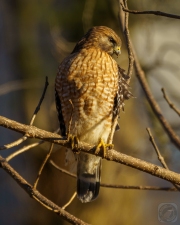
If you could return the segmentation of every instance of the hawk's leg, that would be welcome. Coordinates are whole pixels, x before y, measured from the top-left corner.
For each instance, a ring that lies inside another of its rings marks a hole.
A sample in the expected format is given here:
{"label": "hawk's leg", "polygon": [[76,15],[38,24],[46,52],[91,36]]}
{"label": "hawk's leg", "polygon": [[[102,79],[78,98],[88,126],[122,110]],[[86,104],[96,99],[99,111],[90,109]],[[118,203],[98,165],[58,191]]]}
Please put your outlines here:
{"label": "hawk's leg", "polygon": [[68,134],[70,135],[68,135],[68,140],[71,146],[72,151],[76,153],[79,153],[78,148],[79,140],[77,136],[73,135]]}
{"label": "hawk's leg", "polygon": [[114,146],[115,145],[111,144],[103,143],[105,142],[101,139],[100,139],[95,151],[95,154],[98,154],[102,148],[103,153],[103,157],[105,157],[107,154],[108,147],[110,149],[114,147]]}

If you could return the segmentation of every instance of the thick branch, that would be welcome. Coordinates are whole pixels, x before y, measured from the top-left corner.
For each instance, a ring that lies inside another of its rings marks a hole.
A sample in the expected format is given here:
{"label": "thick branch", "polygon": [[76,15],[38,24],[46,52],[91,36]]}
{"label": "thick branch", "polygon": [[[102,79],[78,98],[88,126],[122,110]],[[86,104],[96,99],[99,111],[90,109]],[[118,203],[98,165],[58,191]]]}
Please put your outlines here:
{"label": "thick branch", "polygon": [[0,166],[16,181],[29,195],[31,197],[35,199],[47,208],[53,211],[64,219],[72,224],[87,225],[89,225],[88,224],[77,218],[61,208],[48,199],[42,195],[35,189],[23,178],[12,168],[4,158],[0,156]]}
{"label": "thick branch", "polygon": [[[148,173],[155,176],[171,182],[173,183],[180,184],[180,175],[176,173],[155,165],[139,159],[120,153],[114,150],[108,150],[105,159],[126,165],[131,167]],[[72,146],[71,145],[68,140],[64,140],[60,135],[42,130],[33,126],[24,125],[6,118],[1,116],[0,117],[0,126],[6,127],[7,128],[25,134],[25,132],[27,136],[31,138],[36,138],[48,141],[49,142],[61,145],[68,147]],[[79,142],[78,145],[78,150],[81,151],[87,152],[91,154],[94,154],[96,147],[83,142]],[[100,156],[102,157],[101,153],[96,154]]]}

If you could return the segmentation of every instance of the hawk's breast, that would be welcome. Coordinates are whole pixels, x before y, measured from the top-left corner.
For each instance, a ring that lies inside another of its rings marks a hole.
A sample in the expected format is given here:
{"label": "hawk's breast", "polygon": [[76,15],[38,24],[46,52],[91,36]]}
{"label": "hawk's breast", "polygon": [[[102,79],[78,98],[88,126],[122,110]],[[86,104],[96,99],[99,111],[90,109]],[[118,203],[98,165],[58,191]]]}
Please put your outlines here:
{"label": "hawk's breast", "polygon": [[118,86],[118,69],[117,64],[113,58],[106,53],[101,51],[97,49],[91,48],[93,49],[87,49],[82,50],[78,53],[71,55],[62,62],[59,68],[59,71],[56,79],[56,89],[58,92],[61,102],[62,108],[62,112],[66,126],[66,131],[70,125],[70,132],[80,137],[91,133],[95,136],[99,137],[103,136],[103,133],[109,133],[111,128],[114,99],[117,92]]}

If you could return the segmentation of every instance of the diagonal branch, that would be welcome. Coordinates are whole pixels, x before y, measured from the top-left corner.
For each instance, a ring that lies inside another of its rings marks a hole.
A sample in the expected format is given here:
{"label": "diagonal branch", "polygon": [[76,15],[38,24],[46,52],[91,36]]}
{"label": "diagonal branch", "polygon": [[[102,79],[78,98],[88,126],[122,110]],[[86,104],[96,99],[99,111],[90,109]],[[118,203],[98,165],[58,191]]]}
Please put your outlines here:
{"label": "diagonal branch", "polygon": [[[172,142],[173,143],[177,146],[176,147],[180,149],[180,139],[179,137],[174,131],[168,122],[164,117],[159,106],[151,92],[150,88],[146,79],[144,71],[142,69],[135,51],[129,36],[129,30],[127,26],[126,30],[128,31],[128,35],[125,36],[129,39],[128,42],[130,45],[131,51],[133,52],[134,60],[134,66],[136,74],[137,77],[144,91],[148,101],[154,113],[160,122],[164,129],[167,134]],[[125,5],[127,9],[127,0],[124,0],[125,4],[121,0],[119,4],[119,7],[125,7]]]}
{"label": "diagonal branch", "polygon": [[154,113],[158,119],[161,124],[168,135],[170,139],[176,146],[176,147],[180,149],[180,139],[179,137],[174,131],[168,122],[163,115],[160,108],[158,104],[154,98],[152,94],[148,84],[145,77],[145,74],[140,65],[139,61],[135,52],[136,51],[132,51],[134,52],[135,63],[134,63],[136,75],[139,80],[140,83],[144,91],[148,101]]}
{"label": "diagonal branch", "polygon": [[[173,183],[180,184],[180,176],[179,174],[172,171],[170,171],[161,167],[133,157],[127,155],[116,151],[112,149],[112,150],[107,151],[107,155],[104,158],[108,160],[112,161],[143,171],[152,175],[171,182]],[[1,116],[0,117],[0,125],[9,129],[14,130],[20,133],[26,134],[29,138],[35,138],[43,140],[60,145],[70,148],[71,148],[71,142],[70,142],[64,138],[57,134],[45,131],[35,127],[35,126],[24,125],[20,123],[14,121]],[[87,152],[93,155],[97,147],[83,142],[79,142],[78,145],[78,151],[82,151]],[[101,157],[104,155],[100,152],[100,153],[96,154]]]}
{"label": "diagonal branch", "polygon": [[[155,150],[159,160],[164,168],[168,170],[169,170],[169,169],[166,163],[159,150],[151,133],[150,128],[146,128],[147,131],[149,135],[149,139],[153,146]],[[180,190],[179,186],[176,184],[172,184],[178,189],[176,190]]]}
{"label": "diagonal branch", "polygon": [[[33,114],[32,118],[30,122],[30,125],[33,125],[35,119],[38,112],[39,112],[40,108],[41,105],[45,96],[47,89],[48,85],[49,85],[48,81],[48,77],[46,76],[45,84],[43,92],[39,102]],[[13,147],[19,145],[26,140],[27,140],[27,138],[26,133],[24,136],[17,140],[9,144],[2,146],[0,146],[0,150],[8,149]]]}
{"label": "diagonal branch", "polygon": [[170,108],[172,108],[178,115],[179,117],[180,115],[180,111],[170,100],[166,93],[164,88],[161,89],[161,90],[163,94],[163,96],[167,103],[169,104]]}
{"label": "diagonal branch", "polygon": [[84,225],[88,225],[88,224],[77,218],[61,208],[45,197],[41,194],[35,189],[34,189],[32,185],[31,185],[22,177],[12,168],[4,158],[0,156],[0,167],[1,167],[17,182],[29,195],[31,197],[38,201],[41,204],[50,210],[54,211],[55,213],[64,219],[72,224]]}

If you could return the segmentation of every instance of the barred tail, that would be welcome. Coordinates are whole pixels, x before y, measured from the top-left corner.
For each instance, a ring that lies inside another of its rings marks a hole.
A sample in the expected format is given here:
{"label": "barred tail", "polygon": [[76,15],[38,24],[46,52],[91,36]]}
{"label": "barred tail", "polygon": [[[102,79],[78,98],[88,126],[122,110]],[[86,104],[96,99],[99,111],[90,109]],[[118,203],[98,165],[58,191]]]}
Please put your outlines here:
{"label": "barred tail", "polygon": [[77,195],[78,197],[82,203],[90,202],[97,198],[99,191],[100,185],[101,165],[101,158],[96,156],[81,152],[78,156],[77,175]]}

